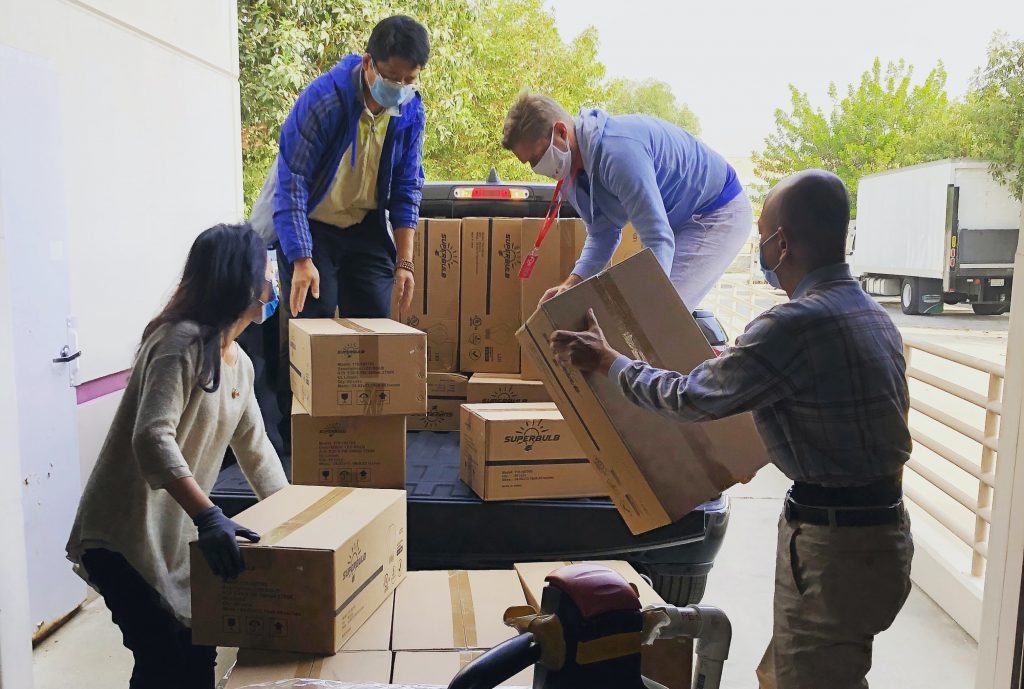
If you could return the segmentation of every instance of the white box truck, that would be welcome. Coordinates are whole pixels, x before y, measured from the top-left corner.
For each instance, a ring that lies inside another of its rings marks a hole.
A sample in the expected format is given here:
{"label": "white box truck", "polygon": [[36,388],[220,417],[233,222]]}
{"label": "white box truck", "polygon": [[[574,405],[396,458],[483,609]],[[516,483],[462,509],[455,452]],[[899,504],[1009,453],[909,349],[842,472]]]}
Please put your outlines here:
{"label": "white box truck", "polygon": [[866,176],[859,181],[855,238],[851,265],[867,292],[881,296],[900,296],[904,314],[941,314],[944,304],[970,303],[978,315],[998,315],[1009,311],[1013,276],[1013,264],[1020,226],[1021,204],[1010,191],[992,178],[986,160],[947,159]]}

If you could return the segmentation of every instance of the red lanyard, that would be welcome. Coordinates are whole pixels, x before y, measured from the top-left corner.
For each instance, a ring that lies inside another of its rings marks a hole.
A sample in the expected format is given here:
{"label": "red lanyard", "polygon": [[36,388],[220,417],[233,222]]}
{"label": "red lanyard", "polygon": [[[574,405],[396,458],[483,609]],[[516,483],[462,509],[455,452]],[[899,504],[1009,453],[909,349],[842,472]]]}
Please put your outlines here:
{"label": "red lanyard", "polygon": [[[540,249],[543,241],[557,218],[563,199],[561,192],[565,178],[558,181],[555,188],[553,197],[547,214],[538,235],[534,246],[530,252],[524,259],[519,274],[519,279],[528,279],[531,275],[536,264],[539,259]],[[574,181],[575,171],[569,177],[570,185]]]}

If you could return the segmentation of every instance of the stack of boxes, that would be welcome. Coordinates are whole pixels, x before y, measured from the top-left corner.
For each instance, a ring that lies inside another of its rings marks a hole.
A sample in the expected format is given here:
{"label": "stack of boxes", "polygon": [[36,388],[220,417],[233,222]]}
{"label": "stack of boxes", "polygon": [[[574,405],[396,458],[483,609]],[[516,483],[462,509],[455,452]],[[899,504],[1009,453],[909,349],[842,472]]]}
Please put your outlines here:
{"label": "stack of boxes", "polygon": [[[531,359],[522,357],[515,333],[535,309],[545,291],[567,278],[580,254],[587,234],[584,224],[578,219],[558,219],[545,238],[538,263],[529,279],[518,278],[523,256],[534,246],[544,221],[538,218],[468,218],[461,220],[421,219],[414,245],[416,287],[410,308],[393,303],[392,317],[405,324],[425,331],[427,339],[427,411],[408,418],[409,431],[461,432],[462,478],[484,500],[500,500],[604,495],[599,479],[565,425]],[[639,250],[639,244],[623,240],[616,257]],[[629,227],[623,238],[637,236]]]}

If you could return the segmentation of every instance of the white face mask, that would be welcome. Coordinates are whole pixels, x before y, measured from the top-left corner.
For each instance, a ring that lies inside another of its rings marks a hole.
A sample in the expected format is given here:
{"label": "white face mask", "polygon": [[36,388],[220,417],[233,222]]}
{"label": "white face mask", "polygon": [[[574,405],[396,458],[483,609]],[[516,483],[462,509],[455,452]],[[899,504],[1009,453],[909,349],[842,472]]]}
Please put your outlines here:
{"label": "white face mask", "polygon": [[535,173],[556,180],[564,179],[569,173],[571,166],[571,151],[567,150],[563,151],[554,145],[554,130],[553,128],[549,147],[541,159],[532,168]]}

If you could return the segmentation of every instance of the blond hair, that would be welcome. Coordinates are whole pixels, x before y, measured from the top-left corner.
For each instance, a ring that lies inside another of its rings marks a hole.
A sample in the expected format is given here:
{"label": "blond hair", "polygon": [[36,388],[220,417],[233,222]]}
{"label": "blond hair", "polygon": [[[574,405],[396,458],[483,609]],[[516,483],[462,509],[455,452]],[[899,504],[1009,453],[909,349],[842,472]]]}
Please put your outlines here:
{"label": "blond hair", "polygon": [[569,122],[572,118],[559,103],[547,95],[535,93],[523,90],[509,110],[504,122],[502,147],[510,151],[522,141],[535,141],[549,138],[553,124],[559,121]]}

